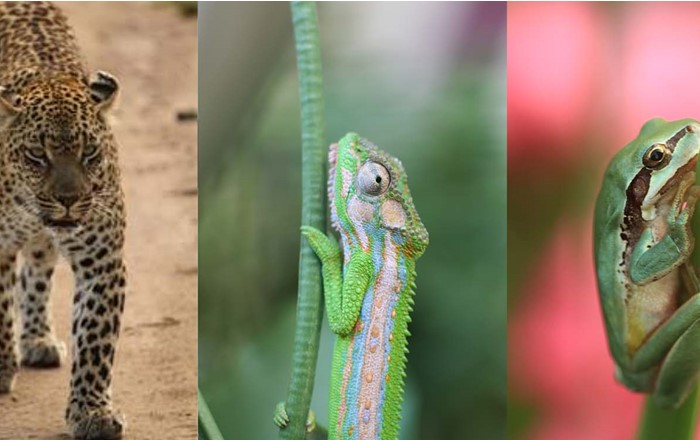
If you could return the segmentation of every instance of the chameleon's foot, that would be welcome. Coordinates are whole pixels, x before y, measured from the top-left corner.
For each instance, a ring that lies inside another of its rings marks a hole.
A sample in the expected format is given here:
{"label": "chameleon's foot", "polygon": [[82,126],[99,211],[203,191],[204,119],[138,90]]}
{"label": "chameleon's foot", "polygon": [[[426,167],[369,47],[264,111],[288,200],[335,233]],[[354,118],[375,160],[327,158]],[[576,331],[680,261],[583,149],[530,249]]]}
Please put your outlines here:
{"label": "chameleon's foot", "polygon": [[[289,418],[286,409],[286,402],[279,402],[275,408],[275,413],[273,419],[274,423],[281,429],[286,428],[289,422]],[[310,410],[307,418],[306,425],[306,432],[312,432],[316,427],[316,422],[315,413]]]}
{"label": "chameleon's foot", "polygon": [[285,428],[288,424],[289,420],[286,410],[286,406],[285,402],[280,402],[276,405],[273,420],[276,425],[281,429]]}

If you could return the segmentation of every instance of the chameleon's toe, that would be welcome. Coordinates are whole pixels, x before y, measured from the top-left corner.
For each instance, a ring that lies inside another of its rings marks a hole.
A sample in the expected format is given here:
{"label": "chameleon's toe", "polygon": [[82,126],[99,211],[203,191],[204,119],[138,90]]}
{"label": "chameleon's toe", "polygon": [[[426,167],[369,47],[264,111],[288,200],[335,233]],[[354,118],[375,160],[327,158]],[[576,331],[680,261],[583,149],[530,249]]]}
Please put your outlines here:
{"label": "chameleon's toe", "polygon": [[[274,423],[281,429],[286,428],[289,422],[289,418],[286,410],[286,406],[285,402],[279,402],[275,408],[275,413],[273,419]],[[306,432],[312,432],[316,427],[316,417],[314,411],[309,411],[306,423]]]}
{"label": "chameleon's toe", "polygon": [[280,428],[284,428],[288,425],[289,419],[286,411],[286,407],[285,402],[280,402],[276,405],[273,420],[276,425]]}
{"label": "chameleon's toe", "polygon": [[322,241],[326,238],[326,234],[315,228],[311,226],[305,225],[300,227],[301,233],[305,237],[312,243],[316,243]]}

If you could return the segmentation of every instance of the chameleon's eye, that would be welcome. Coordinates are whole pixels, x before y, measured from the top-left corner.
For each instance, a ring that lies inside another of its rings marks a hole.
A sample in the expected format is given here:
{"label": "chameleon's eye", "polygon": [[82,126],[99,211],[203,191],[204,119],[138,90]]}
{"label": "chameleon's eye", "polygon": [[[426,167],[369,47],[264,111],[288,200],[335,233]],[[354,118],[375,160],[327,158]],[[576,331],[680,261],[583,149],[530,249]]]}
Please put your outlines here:
{"label": "chameleon's eye", "polygon": [[666,145],[662,144],[654,144],[647,150],[643,158],[643,162],[644,166],[650,169],[659,169],[667,164],[671,154],[667,149]]}
{"label": "chameleon's eye", "polygon": [[390,185],[391,179],[389,172],[383,165],[375,162],[367,162],[362,165],[359,171],[357,181],[360,191],[368,195],[375,196],[379,195],[385,192]]}

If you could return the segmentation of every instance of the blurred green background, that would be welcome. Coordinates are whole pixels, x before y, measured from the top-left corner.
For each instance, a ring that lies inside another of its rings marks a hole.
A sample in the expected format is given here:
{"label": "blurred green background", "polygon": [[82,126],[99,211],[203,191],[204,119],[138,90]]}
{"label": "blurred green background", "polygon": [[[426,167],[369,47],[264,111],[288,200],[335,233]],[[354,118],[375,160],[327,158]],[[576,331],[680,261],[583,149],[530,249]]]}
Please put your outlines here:
{"label": "blurred green background", "polygon": [[[401,439],[504,438],[506,410],[506,274],[505,3],[366,3],[325,3],[319,5],[328,144],[355,130],[404,162],[416,208],[430,233],[431,244],[418,264],[416,302],[411,329]],[[275,403],[285,399],[290,373],[296,302],[300,215],[300,115],[289,7],[288,3],[203,3],[199,7],[199,177],[200,181],[199,260],[199,384],[226,439],[274,439],[278,433],[271,419]],[[324,322],[312,408],[323,426],[328,422],[327,401],[333,336]]]}

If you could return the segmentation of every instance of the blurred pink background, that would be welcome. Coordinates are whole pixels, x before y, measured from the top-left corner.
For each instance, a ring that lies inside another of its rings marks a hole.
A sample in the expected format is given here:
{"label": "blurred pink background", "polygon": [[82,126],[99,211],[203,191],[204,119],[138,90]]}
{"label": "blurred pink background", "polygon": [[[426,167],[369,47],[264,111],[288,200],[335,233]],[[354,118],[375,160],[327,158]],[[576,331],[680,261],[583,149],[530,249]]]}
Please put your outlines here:
{"label": "blurred pink background", "polygon": [[636,433],[643,396],[629,392],[614,381],[598,300],[592,256],[592,211],[605,167],[614,153],[636,136],[643,123],[654,117],[700,119],[700,4],[690,3],[508,3],[508,139],[509,341],[508,360],[509,438],[545,440],[566,439],[631,439]]}

